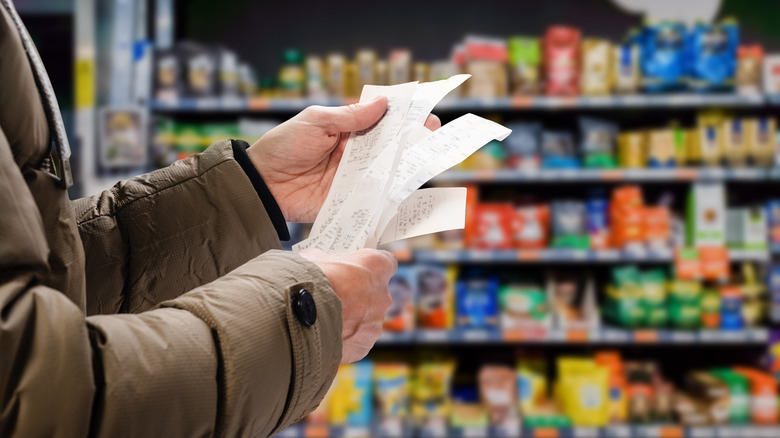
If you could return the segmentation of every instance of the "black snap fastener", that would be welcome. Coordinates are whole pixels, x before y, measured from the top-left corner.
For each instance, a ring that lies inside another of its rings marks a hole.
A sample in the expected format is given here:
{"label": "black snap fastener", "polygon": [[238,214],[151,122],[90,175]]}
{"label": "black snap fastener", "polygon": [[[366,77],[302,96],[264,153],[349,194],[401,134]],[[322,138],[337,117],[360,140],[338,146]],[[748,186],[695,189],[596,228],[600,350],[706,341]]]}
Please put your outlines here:
{"label": "black snap fastener", "polygon": [[293,307],[293,311],[300,322],[306,326],[311,326],[316,322],[317,310],[313,297],[309,291],[305,289],[302,289],[294,294],[292,303]]}

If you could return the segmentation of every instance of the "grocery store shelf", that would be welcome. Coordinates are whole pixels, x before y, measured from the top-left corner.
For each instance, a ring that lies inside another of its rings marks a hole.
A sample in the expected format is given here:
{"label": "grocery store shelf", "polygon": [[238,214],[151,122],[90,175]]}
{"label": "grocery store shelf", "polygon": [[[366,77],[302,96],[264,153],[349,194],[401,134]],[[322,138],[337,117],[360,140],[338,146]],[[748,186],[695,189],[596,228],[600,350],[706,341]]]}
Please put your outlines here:
{"label": "grocery store shelf", "polygon": [[[617,250],[595,250],[561,249],[548,248],[537,250],[415,250],[412,257],[417,262],[450,263],[535,263],[544,262],[567,263],[603,263],[626,262],[673,262],[673,252],[670,250],[655,252],[648,251],[642,254]],[[769,250],[742,250],[730,249],[729,256],[732,261],[765,261],[769,259]]]}
{"label": "grocery store shelf", "polygon": [[431,182],[438,183],[514,183],[523,182],[546,183],[614,182],[659,182],[682,181],[757,181],[780,180],[780,169],[742,168],[685,168],[614,169],[610,170],[594,169],[552,169],[524,170],[506,169],[490,171],[471,171],[453,170],[447,171],[434,178]]}
{"label": "grocery store shelf", "polygon": [[389,434],[372,427],[332,427],[295,425],[276,435],[279,438],[354,437],[372,436],[377,437],[401,436],[434,437],[468,437],[501,438],[517,437],[532,438],[697,438],[775,438],[780,436],[780,426],[736,426],[686,427],[674,425],[622,426],[610,426],[602,428],[575,427],[569,428],[522,428],[522,430],[506,430],[484,427],[460,428],[450,428],[446,430],[430,430],[420,429],[399,434]]}
{"label": "grocery store shelf", "polygon": [[[500,98],[476,99],[478,98],[445,99],[434,109],[443,111],[460,110],[544,110],[606,108],[644,108],[705,107],[716,106],[749,107],[763,106],[767,101],[780,105],[780,98],[768,98],[761,94],[744,95],[734,94],[685,94],[649,95],[628,95],[589,97],[585,96],[573,97],[523,96]],[[356,99],[325,98],[311,99],[220,98],[186,98],[162,100],[155,100],[150,103],[150,110],[161,112],[279,112],[298,111],[310,105],[326,105],[333,106],[354,103]]]}
{"label": "grocery store shelf", "polygon": [[381,345],[438,344],[503,343],[508,344],[519,343],[558,344],[562,343],[605,344],[679,344],[683,345],[706,344],[766,344],[769,338],[768,328],[757,328],[742,330],[689,330],[649,329],[632,330],[604,327],[592,330],[572,329],[565,330],[561,329],[549,330],[540,329],[512,331],[464,329],[446,330],[416,330],[405,332],[384,332],[376,344]]}

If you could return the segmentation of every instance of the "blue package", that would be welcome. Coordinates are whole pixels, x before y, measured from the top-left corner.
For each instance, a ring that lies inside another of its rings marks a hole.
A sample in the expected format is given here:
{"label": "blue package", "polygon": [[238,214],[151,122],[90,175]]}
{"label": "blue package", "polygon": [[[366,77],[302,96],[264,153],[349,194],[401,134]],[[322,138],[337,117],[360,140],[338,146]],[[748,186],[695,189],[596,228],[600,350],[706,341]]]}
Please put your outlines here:
{"label": "blue package", "polygon": [[732,91],[734,87],[737,62],[737,51],[739,43],[739,32],[738,25],[731,20],[720,24],[710,24],[700,23],[696,24],[686,39],[686,56],[689,69],[688,74],[689,87],[696,91]]}
{"label": "blue package", "polygon": [[594,239],[605,246],[607,245],[609,225],[608,220],[608,211],[609,201],[601,196],[595,195],[598,197],[590,198],[586,201],[586,220],[588,233],[591,238],[591,244],[594,244]]}
{"label": "blue package", "polygon": [[655,24],[649,25],[643,29],[640,39],[641,44],[640,63],[642,78],[642,86],[646,92],[660,92],[680,90],[684,88],[686,79],[685,48],[685,28],[682,23],[662,22]]}
{"label": "blue package", "polygon": [[553,131],[543,131],[542,136],[541,154],[542,156],[542,168],[547,169],[575,169],[580,167],[576,155],[573,135],[569,132]]}
{"label": "blue package", "polygon": [[474,278],[458,280],[456,290],[457,314],[457,324],[459,328],[476,328],[483,329],[496,328],[498,325],[498,308],[497,295],[499,283],[497,278],[493,277],[486,278]]}
{"label": "blue package", "polygon": [[349,413],[347,419],[347,425],[357,427],[367,427],[372,424],[373,414],[373,398],[372,387],[373,363],[368,360],[362,360],[352,364],[354,372],[354,387],[358,396],[360,409]]}

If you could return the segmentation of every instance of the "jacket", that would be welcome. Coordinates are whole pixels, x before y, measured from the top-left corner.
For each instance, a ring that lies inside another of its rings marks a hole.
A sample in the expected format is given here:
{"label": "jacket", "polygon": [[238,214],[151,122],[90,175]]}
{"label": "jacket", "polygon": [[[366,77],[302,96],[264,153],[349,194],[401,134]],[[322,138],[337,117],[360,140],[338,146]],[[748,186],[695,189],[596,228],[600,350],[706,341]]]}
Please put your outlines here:
{"label": "jacket", "polygon": [[[70,202],[66,190],[69,182],[68,149],[56,101],[37,52],[9,0],[0,0],[0,296],[0,436],[48,437],[115,436],[268,436],[299,420],[319,404],[335,375],[341,358],[341,303],[319,268],[297,255],[282,250],[267,209],[234,155],[231,140],[216,142],[204,152],[157,171],[122,182],[96,196]],[[293,309],[294,297],[302,288],[312,293],[318,314],[313,325],[302,324]]]}

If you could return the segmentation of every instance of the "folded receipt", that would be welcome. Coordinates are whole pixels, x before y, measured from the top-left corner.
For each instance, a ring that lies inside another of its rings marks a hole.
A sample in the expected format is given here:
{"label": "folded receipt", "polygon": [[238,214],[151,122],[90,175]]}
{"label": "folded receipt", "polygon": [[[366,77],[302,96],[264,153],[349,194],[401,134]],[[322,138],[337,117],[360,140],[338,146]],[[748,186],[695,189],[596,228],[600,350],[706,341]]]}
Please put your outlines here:
{"label": "folded receipt", "polygon": [[471,114],[461,116],[436,131],[431,131],[424,127],[424,122],[437,103],[467,79],[470,75],[456,75],[445,80],[420,84],[414,82],[391,86],[365,86],[359,102],[368,102],[379,96],[387,96],[388,107],[382,119],[370,128],[350,135],[326,199],[316,219],[309,237],[293,247],[294,251],[309,248],[317,248],[331,252],[353,251],[416,236],[465,227],[466,188],[420,188],[432,178],[460,162],[492,140],[504,140],[511,131],[499,124]]}

